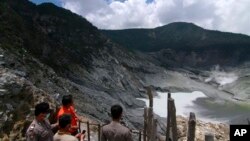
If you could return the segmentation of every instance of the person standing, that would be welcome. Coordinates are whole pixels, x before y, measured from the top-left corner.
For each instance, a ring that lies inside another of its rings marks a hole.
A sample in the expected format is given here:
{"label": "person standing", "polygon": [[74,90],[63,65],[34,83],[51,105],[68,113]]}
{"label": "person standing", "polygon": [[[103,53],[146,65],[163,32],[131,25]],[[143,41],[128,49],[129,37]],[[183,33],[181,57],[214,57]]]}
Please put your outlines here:
{"label": "person standing", "polygon": [[60,116],[64,115],[62,114],[67,114],[71,115],[71,128],[69,130],[72,135],[76,135],[78,132],[78,118],[76,113],[74,109],[73,99],[71,95],[64,95],[62,99],[62,105],[57,115],[57,119],[59,120]]}
{"label": "person standing", "polygon": [[50,125],[50,124],[47,118],[48,118],[51,111],[50,107],[49,109],[49,104],[45,102],[44,102],[37,104],[35,107],[35,118],[28,128],[26,132],[26,140],[29,141],[53,141],[53,137],[54,133],[53,134],[52,129],[57,127],[57,124]]}
{"label": "person standing", "polygon": [[120,121],[122,116],[123,110],[121,106],[119,105],[113,105],[111,108],[111,110],[112,122],[109,124],[102,127],[101,140],[102,141],[132,141],[132,136],[130,130],[122,125],[121,125]]}

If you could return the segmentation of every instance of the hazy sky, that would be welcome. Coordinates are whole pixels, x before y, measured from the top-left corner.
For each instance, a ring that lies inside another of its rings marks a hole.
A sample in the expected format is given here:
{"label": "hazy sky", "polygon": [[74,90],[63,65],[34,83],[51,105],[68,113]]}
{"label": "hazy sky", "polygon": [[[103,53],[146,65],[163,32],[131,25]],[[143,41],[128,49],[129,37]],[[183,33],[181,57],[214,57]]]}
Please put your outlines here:
{"label": "hazy sky", "polygon": [[216,30],[240,33],[246,34],[250,35],[250,0],[30,0],[36,3],[40,3],[46,1],[52,2],[59,6],[63,7],[83,16],[84,17],[96,26],[101,29],[116,29],[139,28],[151,28],[164,25],[173,22],[181,21],[186,22],[191,22],[196,24],[204,28]]}

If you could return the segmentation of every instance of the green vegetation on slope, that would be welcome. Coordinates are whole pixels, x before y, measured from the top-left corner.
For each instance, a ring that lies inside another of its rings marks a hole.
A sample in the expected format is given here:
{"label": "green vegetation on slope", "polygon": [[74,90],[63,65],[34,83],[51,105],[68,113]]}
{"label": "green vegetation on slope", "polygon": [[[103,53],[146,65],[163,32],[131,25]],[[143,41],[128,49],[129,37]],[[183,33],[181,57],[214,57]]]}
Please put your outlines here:
{"label": "green vegetation on slope", "polygon": [[204,29],[191,23],[177,22],[173,23],[164,26],[151,29],[138,29],[116,30],[103,30],[104,35],[105,34],[118,43],[128,48],[142,51],[151,52],[157,51],[168,48],[175,49],[193,50],[197,50],[207,48],[223,48],[246,47],[250,47],[250,37],[245,35],[222,32],[209,30]]}
{"label": "green vegetation on slope", "polygon": [[100,34],[99,30],[85,19],[67,10],[58,7],[50,3],[46,3],[39,5],[33,4],[27,0],[4,0],[0,2],[0,45],[6,49],[21,53],[25,51],[37,57],[47,64],[59,71],[69,68],[72,64],[80,64],[89,68],[91,60],[91,54],[104,45],[106,39]]}

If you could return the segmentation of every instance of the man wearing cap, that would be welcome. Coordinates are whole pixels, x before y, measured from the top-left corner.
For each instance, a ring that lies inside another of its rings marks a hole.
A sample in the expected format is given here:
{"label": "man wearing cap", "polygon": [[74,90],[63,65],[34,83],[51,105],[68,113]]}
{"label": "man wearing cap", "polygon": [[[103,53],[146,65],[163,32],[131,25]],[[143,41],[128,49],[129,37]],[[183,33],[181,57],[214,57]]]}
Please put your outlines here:
{"label": "man wearing cap", "polygon": [[47,118],[48,118],[49,115],[51,110],[50,111],[49,104],[45,102],[43,102],[38,104],[35,107],[35,118],[31,124],[30,125],[26,132],[26,140],[29,141],[53,141],[53,135],[52,128],[54,128],[58,125],[57,124],[51,125],[50,124]]}

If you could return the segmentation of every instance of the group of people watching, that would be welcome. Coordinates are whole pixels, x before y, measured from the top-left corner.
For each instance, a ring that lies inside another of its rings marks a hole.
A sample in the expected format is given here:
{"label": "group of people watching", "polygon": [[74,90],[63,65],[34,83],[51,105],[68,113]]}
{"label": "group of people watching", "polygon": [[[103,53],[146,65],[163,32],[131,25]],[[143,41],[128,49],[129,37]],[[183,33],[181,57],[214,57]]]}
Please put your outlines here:
{"label": "group of people watching", "polygon": [[[76,114],[72,95],[65,95],[62,99],[62,105],[59,110],[57,114],[57,122],[51,125],[48,119],[52,111],[50,108],[48,103],[44,102],[40,103],[35,106],[35,117],[33,121],[28,128],[26,132],[26,140],[29,141],[85,141],[85,133],[80,133],[78,125],[78,121],[82,121],[81,120],[80,116]],[[112,120],[110,124],[103,126],[101,132],[101,141],[132,141],[132,137],[131,133],[129,129],[120,124],[120,120],[122,116],[123,110],[120,105],[112,105],[111,110]],[[56,133],[52,132],[56,129],[58,129]]]}

